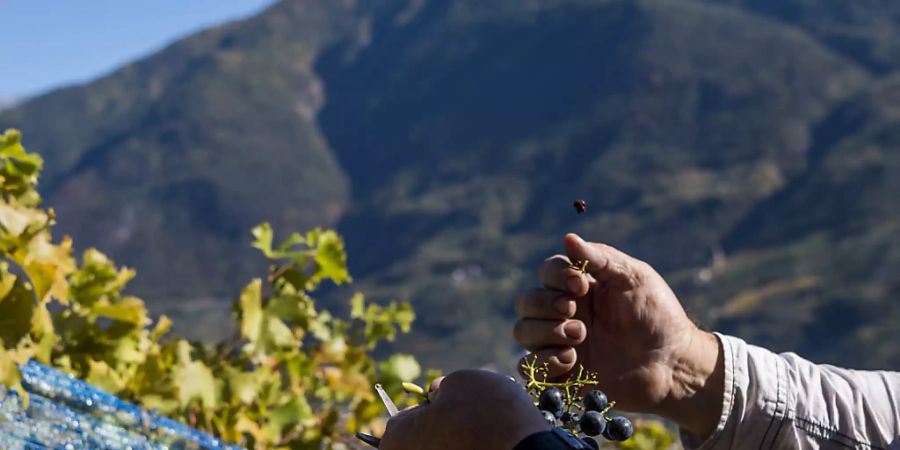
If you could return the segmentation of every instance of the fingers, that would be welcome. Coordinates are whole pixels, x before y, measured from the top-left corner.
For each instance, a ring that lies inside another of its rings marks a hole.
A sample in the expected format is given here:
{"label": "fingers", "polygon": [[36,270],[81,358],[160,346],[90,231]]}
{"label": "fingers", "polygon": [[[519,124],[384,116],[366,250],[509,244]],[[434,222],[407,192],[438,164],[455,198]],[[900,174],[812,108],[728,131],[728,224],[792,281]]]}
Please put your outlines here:
{"label": "fingers", "polygon": [[422,427],[417,424],[421,423],[429,408],[418,405],[413,407],[405,409],[396,415],[390,418],[387,422],[385,430],[378,448],[388,450],[397,450],[415,448],[419,445],[422,438],[419,434]]}
{"label": "fingers", "polygon": [[429,392],[437,392],[440,388],[441,383],[442,383],[445,378],[445,376],[441,376],[436,378],[431,382],[431,383],[429,387]]}
{"label": "fingers", "polygon": [[440,392],[440,388],[443,381],[446,377],[445,376],[441,376],[434,379],[429,386],[426,396],[429,402],[435,401],[438,396]]}
{"label": "fingers", "polygon": [[[636,286],[640,268],[640,261],[608,245],[600,243],[586,242],[578,235],[571,233],[564,237],[564,246],[567,256],[573,260],[588,261],[586,272],[599,281],[617,281],[632,286]],[[585,289],[587,283],[585,280]]]}
{"label": "fingers", "polygon": [[539,272],[539,279],[541,283],[545,288],[568,293],[576,297],[580,297],[586,294],[588,289],[587,283],[584,276],[577,267],[574,267],[569,257],[561,255],[556,255],[545,260],[540,267]]}
{"label": "fingers", "polygon": [[578,320],[545,320],[524,318],[518,321],[514,328],[514,337],[519,344],[530,351],[536,351],[548,347],[558,346],[563,347],[577,345],[584,341],[587,333],[584,323]]}
{"label": "fingers", "polygon": [[[537,357],[535,364],[540,367],[546,362],[547,364],[548,376],[553,377],[557,377],[570,372],[575,366],[577,359],[577,354],[574,348],[568,347],[558,347],[554,348],[547,348],[539,350],[527,356],[520,361],[520,368],[525,361]],[[522,376],[527,379],[527,375],[523,373]]]}
{"label": "fingers", "polygon": [[453,372],[437,379],[432,383],[432,387],[436,389],[433,395],[433,404],[437,404],[439,399],[450,401],[449,399],[458,399],[462,397],[478,396],[480,392],[496,391],[498,385],[504,385],[508,383],[507,377],[490,371],[478,369],[461,369]]}
{"label": "fingers", "polygon": [[576,305],[574,299],[570,295],[556,291],[538,288],[535,288],[521,293],[516,299],[515,305],[518,315],[523,318],[542,319],[568,319],[574,316],[576,309]]}

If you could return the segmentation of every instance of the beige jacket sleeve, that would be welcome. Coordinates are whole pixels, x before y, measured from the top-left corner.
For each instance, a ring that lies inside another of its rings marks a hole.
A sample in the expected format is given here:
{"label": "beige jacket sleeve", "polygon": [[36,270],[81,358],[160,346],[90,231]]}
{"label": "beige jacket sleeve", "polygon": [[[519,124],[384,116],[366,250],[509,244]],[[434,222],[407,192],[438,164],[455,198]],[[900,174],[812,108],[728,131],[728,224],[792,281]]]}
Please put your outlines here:
{"label": "beige jacket sleeve", "polygon": [[879,371],[855,371],[827,365],[816,365],[792,353],[776,354],[763,348],[749,345],[738,338],[717,334],[724,350],[725,384],[723,407],[717,429],[703,443],[683,429],[681,434],[682,442],[686,449],[716,450],[827,449],[900,450],[900,373]]}

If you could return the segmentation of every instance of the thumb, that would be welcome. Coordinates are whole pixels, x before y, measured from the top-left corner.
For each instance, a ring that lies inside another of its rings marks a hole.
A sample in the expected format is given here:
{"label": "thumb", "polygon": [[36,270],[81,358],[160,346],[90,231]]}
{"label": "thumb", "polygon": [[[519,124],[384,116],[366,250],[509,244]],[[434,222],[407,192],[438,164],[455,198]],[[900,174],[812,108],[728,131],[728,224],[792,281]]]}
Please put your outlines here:
{"label": "thumb", "polygon": [[618,281],[631,285],[635,284],[636,260],[630,256],[608,245],[601,243],[587,242],[575,233],[568,233],[564,239],[564,247],[566,255],[573,261],[588,261],[585,272],[593,276],[596,280],[604,282],[611,281]]}

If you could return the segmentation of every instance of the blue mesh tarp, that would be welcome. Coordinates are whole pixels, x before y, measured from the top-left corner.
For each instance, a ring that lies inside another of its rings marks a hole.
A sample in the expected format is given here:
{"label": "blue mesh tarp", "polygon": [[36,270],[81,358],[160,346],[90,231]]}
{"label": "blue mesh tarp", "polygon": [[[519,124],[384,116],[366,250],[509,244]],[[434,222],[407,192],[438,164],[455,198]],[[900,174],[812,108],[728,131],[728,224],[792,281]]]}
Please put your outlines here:
{"label": "blue mesh tarp", "polygon": [[30,405],[26,410],[18,396],[8,390],[0,390],[0,446],[3,450],[26,449],[156,449],[163,450],[214,449],[241,450],[236,446],[230,445],[210,435],[168,418],[156,415],[56,370],[35,362],[20,366],[24,387],[30,394]]}

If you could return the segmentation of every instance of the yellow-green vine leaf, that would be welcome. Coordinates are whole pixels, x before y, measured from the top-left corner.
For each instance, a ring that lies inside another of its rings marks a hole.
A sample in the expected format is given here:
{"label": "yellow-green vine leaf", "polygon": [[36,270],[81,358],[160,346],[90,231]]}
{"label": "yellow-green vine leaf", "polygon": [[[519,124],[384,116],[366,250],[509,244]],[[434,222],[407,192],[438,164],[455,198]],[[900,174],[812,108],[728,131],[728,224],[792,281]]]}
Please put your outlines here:
{"label": "yellow-green vine leaf", "polygon": [[185,341],[180,341],[178,350],[180,359],[175,378],[175,385],[178,391],[178,398],[182,407],[186,407],[192,400],[199,400],[207,408],[215,408],[218,400],[216,381],[210,368],[201,361],[190,360],[190,344]]}
{"label": "yellow-green vine leaf", "polygon": [[165,335],[171,329],[173,322],[165,315],[161,315],[157,321],[157,322],[150,334],[150,340],[154,342],[159,341],[161,337]]}
{"label": "yellow-green vine leaf", "polygon": [[270,436],[280,437],[285,428],[293,425],[300,424],[314,417],[312,409],[303,395],[299,396],[293,396],[285,403],[275,408],[269,410],[267,415],[268,423],[268,432]]}
{"label": "yellow-green vine leaf", "polygon": [[344,243],[341,237],[333,230],[327,230],[315,229],[307,234],[307,241],[311,247],[315,249],[314,259],[318,269],[311,279],[315,282],[322,280],[328,279],[336,284],[340,284],[352,281],[346,266],[346,254],[344,250]]}
{"label": "yellow-green vine leaf", "polygon": [[0,298],[0,339],[5,342],[15,345],[30,332],[32,318],[36,304],[33,290],[27,285],[20,282],[17,282],[9,293],[4,297]]}
{"label": "yellow-green vine leaf", "polygon": [[17,359],[13,351],[9,351],[4,348],[2,339],[0,342],[0,384],[9,389],[14,389],[23,401],[23,406],[27,409],[29,397],[28,393],[23,387],[21,383],[22,380],[20,371],[17,364]]}
{"label": "yellow-green vine leaf", "polygon": [[380,364],[381,373],[383,378],[410,382],[418,378],[421,374],[421,367],[413,356],[405,354],[396,354]]}
{"label": "yellow-green vine leaf", "polygon": [[262,327],[263,316],[261,296],[261,280],[255,279],[243,289],[240,296],[241,324],[241,335],[248,340],[251,345],[255,346],[259,340]]}
{"label": "yellow-green vine leaf", "polygon": [[135,297],[128,296],[114,303],[99,302],[93,305],[90,310],[93,314],[99,317],[104,317],[132,324],[139,327],[143,327],[147,322],[147,312],[143,301]]}
{"label": "yellow-green vine leaf", "polygon": [[41,303],[34,308],[31,323],[32,334],[38,339],[34,344],[34,356],[40,363],[49,364],[51,361],[53,347],[58,343],[60,339],[56,332],[51,315],[45,303]]}
{"label": "yellow-green vine leaf", "polygon": [[351,307],[350,317],[353,319],[363,319],[365,315],[365,298],[362,293],[356,292],[353,296],[350,301]]}
{"label": "yellow-green vine leaf", "polygon": [[251,244],[251,246],[260,250],[267,258],[271,258],[273,252],[272,248],[273,238],[273,232],[270,223],[263,223],[253,228],[251,232],[254,238]]}
{"label": "yellow-green vine leaf", "polygon": [[117,372],[104,361],[97,361],[90,359],[88,361],[89,367],[88,374],[85,381],[96,386],[103,391],[114,394],[120,392],[124,387],[125,383]]}

